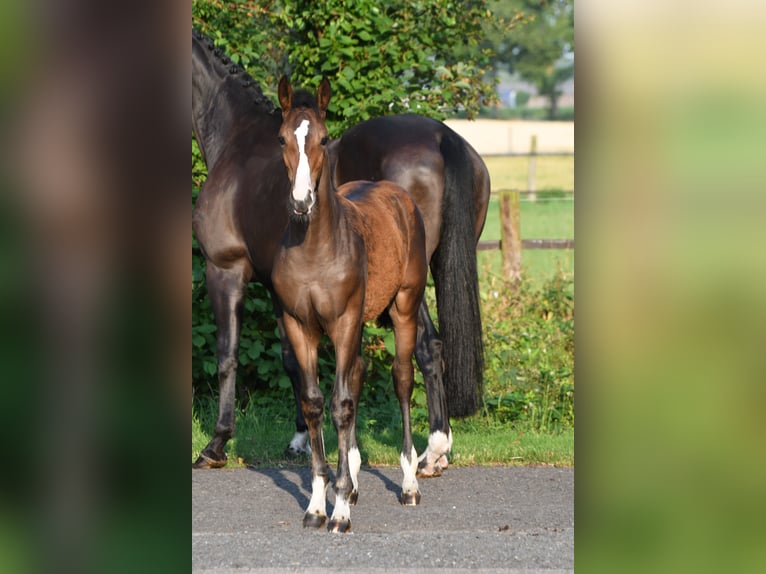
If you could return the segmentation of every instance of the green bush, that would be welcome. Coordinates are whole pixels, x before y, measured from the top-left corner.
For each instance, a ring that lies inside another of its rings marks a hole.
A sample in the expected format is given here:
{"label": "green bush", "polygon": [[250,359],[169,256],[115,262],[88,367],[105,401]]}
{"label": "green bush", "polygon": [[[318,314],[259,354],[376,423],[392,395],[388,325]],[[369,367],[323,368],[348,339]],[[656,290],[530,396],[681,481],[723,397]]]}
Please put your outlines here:
{"label": "green bush", "polygon": [[487,365],[485,373],[485,414],[499,422],[519,424],[543,432],[574,427],[574,305],[573,280],[559,273],[536,291],[523,282],[515,293],[507,284],[496,278],[489,278],[483,302],[485,348]]}
{"label": "green bush", "polygon": [[[542,432],[554,432],[574,427],[574,300],[572,279],[559,274],[537,289],[523,283],[516,293],[506,284],[486,272],[482,302],[486,359],[484,410],[476,416],[495,424],[506,425]],[[237,388],[241,407],[251,402],[291,419],[294,413],[293,398],[289,380],[282,369],[280,345],[267,291],[258,285],[251,285],[242,332]],[[374,431],[398,427],[402,418],[394,395],[390,372],[393,347],[393,334],[391,330],[367,324],[363,336],[363,349],[366,368],[366,379],[359,407],[358,426]],[[203,285],[196,285],[193,329],[195,394],[215,397],[217,393],[215,343],[215,329]],[[416,368],[416,383],[411,403],[413,428],[422,432],[428,428],[425,388],[420,373]],[[334,356],[330,342],[324,338],[319,351],[319,376],[326,398],[331,393],[334,370]],[[434,310],[433,289],[430,285],[427,294],[430,306]]]}

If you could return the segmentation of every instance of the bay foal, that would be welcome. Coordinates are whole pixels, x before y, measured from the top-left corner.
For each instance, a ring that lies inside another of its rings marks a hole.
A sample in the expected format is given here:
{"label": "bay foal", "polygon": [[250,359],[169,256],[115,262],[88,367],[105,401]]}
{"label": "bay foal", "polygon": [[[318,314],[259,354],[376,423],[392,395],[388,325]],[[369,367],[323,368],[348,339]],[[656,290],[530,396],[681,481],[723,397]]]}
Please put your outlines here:
{"label": "bay foal", "polygon": [[317,348],[323,332],[333,341],[336,357],[335,381],[330,407],[338,438],[338,464],[335,486],[336,500],[328,530],[341,533],[350,530],[350,507],[358,498],[358,476],[361,460],[356,439],[356,413],[364,375],[361,347],[363,322],[388,314],[395,332],[395,355],[392,370],[395,391],[401,407],[403,432],[401,464],[404,475],[401,497],[402,505],[417,505],[420,499],[416,475],[418,461],[411,435],[410,402],[414,379],[412,360],[417,334],[417,318],[426,282],[427,266],[424,225],[416,205],[404,189],[390,181],[355,181],[333,188],[328,140],[324,119],[331,93],[329,82],[324,78],[315,97],[303,90],[294,92],[287,78],[282,78],[277,88],[284,121],[278,134],[289,179],[289,222],[274,264],[271,281],[284,309],[284,326],[300,367],[300,403],[311,437],[312,495],[302,523],[307,527],[321,528],[327,520],[325,493],[329,478],[322,432],[324,400],[317,378]]}

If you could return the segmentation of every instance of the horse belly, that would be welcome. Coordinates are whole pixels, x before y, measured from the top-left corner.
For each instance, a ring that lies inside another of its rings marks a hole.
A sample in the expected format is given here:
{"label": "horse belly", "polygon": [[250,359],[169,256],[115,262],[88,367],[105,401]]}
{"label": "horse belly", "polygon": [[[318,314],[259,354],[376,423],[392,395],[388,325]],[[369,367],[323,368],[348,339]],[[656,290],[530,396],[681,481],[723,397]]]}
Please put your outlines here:
{"label": "horse belly", "polygon": [[[368,264],[367,273],[367,286],[365,300],[365,321],[375,319],[387,308],[402,285],[403,277],[403,272],[407,265],[405,249],[408,242],[398,226],[394,224],[393,217],[388,217],[385,226],[376,229],[388,229],[386,233],[374,233],[372,237],[365,238]],[[377,225],[383,225],[380,220]]]}
{"label": "horse belly", "polygon": [[384,312],[398,291],[401,286],[401,267],[395,268],[376,268],[371,265],[368,269],[368,275],[367,288],[365,298],[365,306],[364,321],[374,320]]}

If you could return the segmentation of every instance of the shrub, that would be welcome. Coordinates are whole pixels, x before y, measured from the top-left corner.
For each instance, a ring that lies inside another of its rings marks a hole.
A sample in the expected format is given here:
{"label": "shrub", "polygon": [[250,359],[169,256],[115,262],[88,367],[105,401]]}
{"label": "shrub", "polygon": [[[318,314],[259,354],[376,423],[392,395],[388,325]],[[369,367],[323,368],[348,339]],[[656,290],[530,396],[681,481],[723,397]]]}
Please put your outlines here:
{"label": "shrub", "polygon": [[539,431],[552,431],[574,426],[574,305],[573,280],[559,273],[536,291],[523,282],[516,292],[500,279],[488,275],[483,300],[484,334],[487,369],[485,373],[485,415],[500,422],[520,424]]}

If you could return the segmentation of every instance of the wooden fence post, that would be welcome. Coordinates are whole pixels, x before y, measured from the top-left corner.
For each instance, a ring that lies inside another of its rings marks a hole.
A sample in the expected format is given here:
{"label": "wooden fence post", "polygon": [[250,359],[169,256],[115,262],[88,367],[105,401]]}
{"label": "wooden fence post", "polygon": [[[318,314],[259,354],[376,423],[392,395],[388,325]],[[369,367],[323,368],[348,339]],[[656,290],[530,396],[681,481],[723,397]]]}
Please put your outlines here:
{"label": "wooden fence post", "polygon": [[501,248],[503,263],[503,273],[506,279],[510,280],[513,286],[517,286],[521,278],[521,246],[519,192],[502,192],[500,196],[501,242]]}
{"label": "wooden fence post", "polygon": [[537,145],[537,135],[533,134],[531,137],[528,164],[528,181],[527,188],[529,201],[536,201],[536,167]]}

